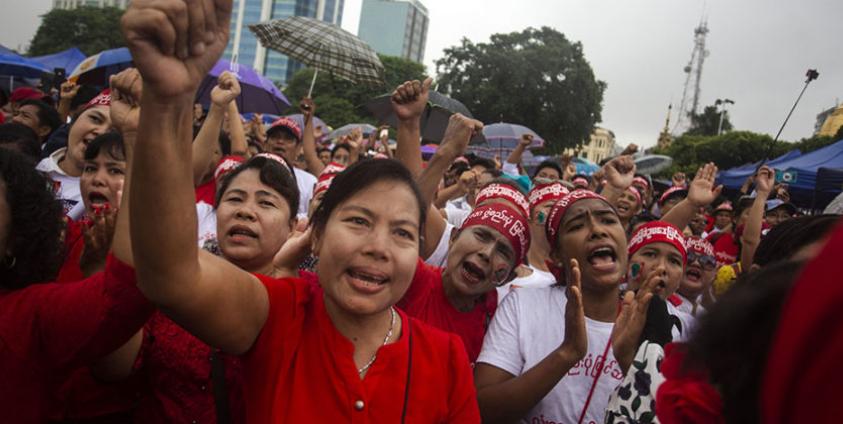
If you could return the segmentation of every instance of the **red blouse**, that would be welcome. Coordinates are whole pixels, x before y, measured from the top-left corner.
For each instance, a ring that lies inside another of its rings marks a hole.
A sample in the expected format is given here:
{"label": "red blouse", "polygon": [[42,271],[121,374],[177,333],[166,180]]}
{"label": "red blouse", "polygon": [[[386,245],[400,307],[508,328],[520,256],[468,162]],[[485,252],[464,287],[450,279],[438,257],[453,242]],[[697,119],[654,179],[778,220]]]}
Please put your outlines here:
{"label": "red blouse", "polygon": [[[135,371],[144,382],[147,391],[138,408],[135,417],[136,423],[213,423],[217,422],[210,360],[213,349],[179,326],[159,311],[154,314],[144,327],[144,337],[135,365]],[[242,392],[242,366],[238,357],[216,353],[223,361],[226,374],[226,386],[233,423],[244,422],[245,414]]]}
{"label": "red blouse", "polygon": [[269,314],[258,338],[250,351],[243,356],[245,377],[244,392],[249,423],[350,423],[400,423],[404,409],[407,423],[480,423],[473,379],[464,348],[458,338],[428,326],[399,312],[402,322],[402,334],[397,342],[379,348],[377,357],[363,380],[359,378],[353,359],[353,344],[335,329],[325,309],[322,290],[300,279],[275,279],[259,276],[269,295]]}
{"label": "red blouse", "polygon": [[22,289],[0,291],[0,394],[0,416],[4,422],[42,422],[53,407],[58,388],[74,369],[107,355],[122,345],[141,328],[152,312],[152,307],[136,287],[133,269],[109,255],[105,270],[77,283],[57,284],[53,283],[35,284]]}
{"label": "red blouse", "polygon": [[497,305],[497,291],[493,290],[486,294],[485,298],[470,312],[461,312],[452,305],[445,295],[442,277],[442,269],[426,264],[420,258],[415,275],[409,290],[397,305],[411,316],[434,327],[459,335],[465,346],[469,359],[473,365],[479,355],[486,330],[495,312]]}

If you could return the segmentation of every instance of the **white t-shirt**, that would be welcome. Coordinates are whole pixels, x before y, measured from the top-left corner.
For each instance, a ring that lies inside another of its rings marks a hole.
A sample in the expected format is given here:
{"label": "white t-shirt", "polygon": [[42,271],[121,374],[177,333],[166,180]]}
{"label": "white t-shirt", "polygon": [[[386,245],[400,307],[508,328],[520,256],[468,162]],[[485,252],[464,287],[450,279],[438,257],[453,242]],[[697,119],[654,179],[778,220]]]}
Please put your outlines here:
{"label": "white t-shirt", "polygon": [[681,334],[677,337],[675,333],[673,342],[681,342],[688,341],[691,335],[698,323],[698,317],[705,313],[705,308],[701,305],[697,305],[697,312],[696,316],[692,314],[693,310],[693,303],[677,293],[676,296],[683,302],[677,306],[668,301],[667,304],[668,313],[675,316],[680,320],[682,327]]}
{"label": "white t-shirt", "polygon": [[508,162],[509,161],[505,161],[502,166],[502,167],[501,171],[506,174],[508,174],[514,176],[519,176],[520,174],[517,164]]}
{"label": "white t-shirt", "polygon": [[512,281],[497,288],[499,305],[502,303],[504,298],[511,292],[519,288],[542,288],[551,286],[556,283],[555,277],[550,273],[536,268],[528,264],[528,268],[532,271],[531,274],[526,276],[517,278]]}
{"label": "white t-shirt", "polygon": [[66,155],[67,148],[61,148],[39,162],[35,169],[47,176],[54,184],[54,190],[56,198],[61,201],[63,208],[64,214],[74,221],[81,219],[84,216],[85,208],[80,189],[80,178],[67,175],[59,166],[58,164]]}
{"label": "white t-shirt", "polygon": [[198,247],[202,248],[207,240],[215,240],[217,235],[217,222],[214,208],[210,205],[204,202],[197,202],[196,206],[198,229]]}
{"label": "white t-shirt", "polygon": [[[565,326],[564,318],[567,301],[564,288],[559,286],[526,290],[516,290],[509,294],[497,310],[484,339],[483,347],[477,362],[489,364],[518,376],[531,369],[561,345],[564,339]],[[577,423],[597,374],[597,365],[602,359],[611,335],[613,323],[596,321],[586,318],[586,328],[588,335],[588,353],[556,385],[546,396],[521,419],[521,423]],[[583,423],[602,423],[610,395],[623,378],[623,373],[614,357],[610,345],[605,364],[600,374],[584,419]]]}
{"label": "white t-shirt", "polygon": [[470,214],[471,214],[472,210],[461,209],[450,207],[452,208],[447,207],[444,209],[447,217],[447,222],[451,225],[459,229]]}
{"label": "white t-shirt", "polygon": [[444,268],[447,262],[448,253],[451,234],[455,227],[449,223],[446,223],[446,227],[441,236],[438,244],[434,252],[428,257],[424,259],[426,264],[441,268]]}
{"label": "white t-shirt", "polygon": [[300,218],[306,218],[308,214],[309,203],[313,195],[314,186],[317,182],[317,178],[308,172],[297,168],[293,167],[300,196],[297,216]]}

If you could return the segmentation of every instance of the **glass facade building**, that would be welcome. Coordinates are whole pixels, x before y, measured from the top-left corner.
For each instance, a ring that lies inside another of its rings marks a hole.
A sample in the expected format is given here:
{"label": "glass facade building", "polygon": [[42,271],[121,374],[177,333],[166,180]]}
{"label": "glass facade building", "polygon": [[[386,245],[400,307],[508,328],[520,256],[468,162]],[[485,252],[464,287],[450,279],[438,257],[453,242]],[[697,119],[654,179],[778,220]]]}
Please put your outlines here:
{"label": "glass facade building", "polygon": [[423,63],[429,21],[428,12],[425,6],[417,0],[364,0],[361,15],[358,33],[360,38],[366,42],[377,52],[386,55],[397,56],[420,63]]}
{"label": "glass facade building", "polygon": [[[248,28],[249,25],[270,20],[287,18],[294,16],[304,16],[322,20],[340,26],[343,12],[344,0],[234,0],[231,24],[231,34],[228,45],[224,54],[225,59],[230,60],[236,55],[236,61],[241,64],[251,66],[268,78],[275,82],[283,85],[295,72],[303,67],[301,63],[291,60],[286,56],[274,51],[264,49],[254,35]],[[242,20],[239,14],[242,9]]]}

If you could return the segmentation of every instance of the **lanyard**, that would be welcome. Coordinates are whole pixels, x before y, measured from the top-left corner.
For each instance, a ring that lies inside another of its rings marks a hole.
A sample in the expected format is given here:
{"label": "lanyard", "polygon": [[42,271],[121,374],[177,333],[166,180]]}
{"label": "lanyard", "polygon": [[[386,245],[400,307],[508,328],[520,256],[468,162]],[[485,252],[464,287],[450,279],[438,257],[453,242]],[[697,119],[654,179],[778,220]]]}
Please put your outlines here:
{"label": "lanyard", "polygon": [[578,424],[582,424],[584,418],[593,396],[597,383],[599,379],[602,374],[604,368],[607,361],[607,355],[609,348],[611,344],[611,335],[607,342],[603,352],[602,360],[597,368],[597,372],[594,378],[586,400],[578,420]]}

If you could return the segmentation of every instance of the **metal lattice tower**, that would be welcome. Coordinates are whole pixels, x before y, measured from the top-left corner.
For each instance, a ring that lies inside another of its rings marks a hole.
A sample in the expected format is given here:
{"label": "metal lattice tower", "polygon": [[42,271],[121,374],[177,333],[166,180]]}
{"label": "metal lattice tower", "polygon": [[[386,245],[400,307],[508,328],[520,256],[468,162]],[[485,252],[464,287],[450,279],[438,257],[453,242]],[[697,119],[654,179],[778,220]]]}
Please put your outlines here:
{"label": "metal lattice tower", "polygon": [[687,74],[684,86],[682,99],[680,105],[676,123],[673,129],[673,134],[678,134],[679,131],[683,131],[690,126],[690,119],[692,115],[696,114],[698,109],[701,90],[700,86],[704,62],[709,53],[705,47],[706,41],[706,37],[709,31],[707,24],[705,17],[694,31],[694,47],[690,60],[683,70]]}

